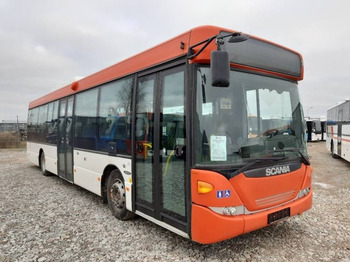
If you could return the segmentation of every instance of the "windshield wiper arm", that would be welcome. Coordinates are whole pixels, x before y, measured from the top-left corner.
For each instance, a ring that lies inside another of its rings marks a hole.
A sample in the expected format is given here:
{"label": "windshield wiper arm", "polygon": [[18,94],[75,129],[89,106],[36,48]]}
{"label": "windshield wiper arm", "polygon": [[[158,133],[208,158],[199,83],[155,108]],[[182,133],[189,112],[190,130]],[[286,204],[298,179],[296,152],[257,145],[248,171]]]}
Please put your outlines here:
{"label": "windshield wiper arm", "polygon": [[307,165],[310,165],[310,162],[308,158],[306,158],[300,150],[299,148],[289,147],[285,147],[287,148],[284,148],[280,150],[275,150],[275,152],[283,152],[287,151],[292,152],[296,152],[300,154],[301,158],[303,163]]}
{"label": "windshield wiper arm", "polygon": [[228,175],[228,179],[230,179],[235,176],[249,169],[254,165],[258,163],[271,162],[276,161],[280,161],[285,159],[288,157],[276,157],[272,158],[258,158],[251,162],[245,165],[237,170],[233,172]]}

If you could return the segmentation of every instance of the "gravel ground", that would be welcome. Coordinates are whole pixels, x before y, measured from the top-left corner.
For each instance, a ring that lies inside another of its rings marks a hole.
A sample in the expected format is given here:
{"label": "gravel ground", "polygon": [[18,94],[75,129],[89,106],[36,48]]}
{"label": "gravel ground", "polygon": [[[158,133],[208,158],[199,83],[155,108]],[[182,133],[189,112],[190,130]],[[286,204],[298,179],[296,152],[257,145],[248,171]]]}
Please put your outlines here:
{"label": "gravel ground", "polygon": [[350,163],[340,159],[333,159],[326,150],[324,142],[309,143],[309,152],[314,170],[313,176],[314,196],[313,208],[301,216],[291,218],[275,225],[246,234],[227,241],[210,245],[200,245],[183,238],[142,218],[121,222],[114,218],[98,196],[62,180],[55,176],[47,177],[42,176],[38,168],[27,162],[25,151],[14,149],[0,150],[0,194],[1,200],[0,261],[171,261],[323,261],[350,261]]}

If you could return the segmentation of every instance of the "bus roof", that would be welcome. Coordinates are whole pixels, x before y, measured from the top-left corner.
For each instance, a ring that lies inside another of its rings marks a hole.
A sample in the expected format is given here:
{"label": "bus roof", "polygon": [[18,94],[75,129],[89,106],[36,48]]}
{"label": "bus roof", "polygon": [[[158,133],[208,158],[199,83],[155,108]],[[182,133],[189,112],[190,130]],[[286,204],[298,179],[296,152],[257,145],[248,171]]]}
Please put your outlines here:
{"label": "bus roof", "polygon": [[[184,33],[156,46],[120,62],[100,71],[59,89],[40,98],[33,101],[29,104],[29,109],[39,106],[66,96],[72,95],[79,92],[102,84],[137,72],[172,60],[178,58],[186,56],[189,47],[198,43],[223,31],[228,32],[237,32],[232,30],[214,26],[201,26],[192,29]],[[190,61],[190,63],[209,63],[211,51],[216,50],[216,46],[213,41],[202,53]],[[303,68],[301,68],[301,75],[297,77],[279,73],[272,73],[266,70],[260,70],[258,69],[236,64],[231,64],[233,66],[254,71],[259,71],[263,73],[268,73],[296,81],[303,79]],[[302,62],[302,58],[300,54],[294,51],[271,42],[259,38],[254,36],[249,36],[252,38],[281,47],[298,55]],[[202,46],[194,48],[197,52]]]}
{"label": "bus roof", "polygon": [[342,107],[346,104],[349,103],[350,106],[350,100],[348,97],[345,101],[337,103],[337,104],[327,109],[327,111],[335,108]]}

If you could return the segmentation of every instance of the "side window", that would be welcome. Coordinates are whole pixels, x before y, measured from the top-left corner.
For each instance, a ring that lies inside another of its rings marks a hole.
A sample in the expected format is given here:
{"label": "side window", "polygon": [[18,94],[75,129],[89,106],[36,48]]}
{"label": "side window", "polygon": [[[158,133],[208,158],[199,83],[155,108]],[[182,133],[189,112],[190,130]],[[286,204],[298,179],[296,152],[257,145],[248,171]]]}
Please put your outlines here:
{"label": "side window", "polygon": [[36,133],[38,118],[38,108],[35,108],[30,110],[28,120],[28,141],[37,141],[37,133]]}
{"label": "side window", "polygon": [[45,142],[46,138],[45,140],[46,133],[45,135],[46,124],[45,126],[47,115],[47,110],[48,106],[46,105],[39,107],[39,113],[38,124],[37,131],[38,141],[41,142]]}
{"label": "side window", "polygon": [[50,103],[48,106],[48,115],[46,123],[46,142],[52,144],[57,144],[57,127],[58,121],[57,117],[58,113],[58,101],[57,101]]}
{"label": "side window", "polygon": [[107,84],[101,87],[99,114],[99,135],[98,150],[108,152],[108,142],[116,142],[117,152],[123,154],[131,154],[131,138],[130,136],[131,114],[130,110],[131,106],[132,96],[133,78],[127,78]]}
{"label": "side window", "polygon": [[74,143],[75,147],[93,150],[97,150],[97,107],[98,89],[93,89],[76,95],[75,112],[75,122]]}
{"label": "side window", "polygon": [[54,104],[53,118],[52,123],[53,136],[52,141],[53,144],[57,144],[58,140],[58,127],[59,119],[58,115],[59,109],[59,101],[55,101]]}
{"label": "side window", "polygon": [[31,109],[28,111],[27,130],[27,139],[28,141],[32,141],[33,138],[32,133],[32,127],[33,123],[32,125],[33,113],[33,109]]}

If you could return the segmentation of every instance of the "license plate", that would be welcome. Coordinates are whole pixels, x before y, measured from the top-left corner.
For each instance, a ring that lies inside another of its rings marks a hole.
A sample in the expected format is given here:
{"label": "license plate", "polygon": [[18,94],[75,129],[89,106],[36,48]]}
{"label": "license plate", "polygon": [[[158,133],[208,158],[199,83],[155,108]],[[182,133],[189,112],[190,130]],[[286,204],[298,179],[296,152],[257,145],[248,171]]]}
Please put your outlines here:
{"label": "license plate", "polygon": [[290,215],[290,208],[287,208],[280,210],[270,214],[268,214],[268,224],[270,224],[274,222],[278,221],[286,217],[289,217]]}

